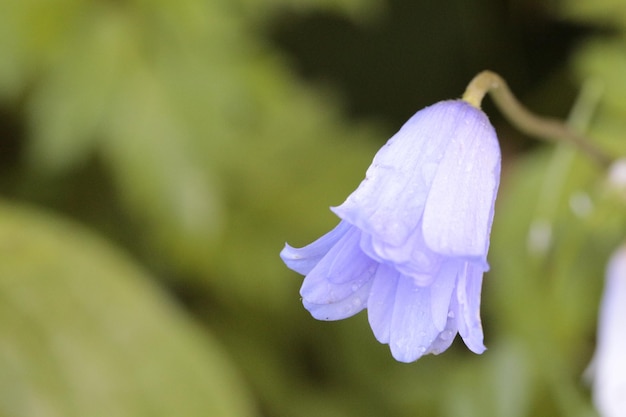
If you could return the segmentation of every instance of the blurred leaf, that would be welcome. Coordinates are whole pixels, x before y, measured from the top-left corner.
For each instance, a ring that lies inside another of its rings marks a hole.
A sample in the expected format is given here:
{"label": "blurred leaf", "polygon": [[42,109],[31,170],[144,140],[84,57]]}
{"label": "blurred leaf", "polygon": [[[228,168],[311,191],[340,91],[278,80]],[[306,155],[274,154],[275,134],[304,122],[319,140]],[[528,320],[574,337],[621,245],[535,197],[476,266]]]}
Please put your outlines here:
{"label": "blurred leaf", "polygon": [[602,41],[596,41],[587,43],[578,53],[574,62],[576,71],[583,80],[588,79],[592,79],[602,83],[604,87],[602,101],[609,106],[612,110],[620,112],[622,114],[626,114],[626,101],[623,99],[626,95],[626,83],[624,79],[624,73],[626,73],[626,39],[622,38],[610,42]]}
{"label": "blurred leaf", "polygon": [[315,10],[324,9],[342,14],[346,14],[355,19],[368,19],[381,14],[384,10],[385,3],[378,0],[270,0],[262,2],[254,0],[237,0],[232,2],[246,15],[246,17],[255,21],[262,21],[267,19],[269,15],[279,10],[291,9],[297,12],[303,13],[315,9]]}
{"label": "blurred leaf", "polygon": [[34,0],[5,0],[2,4],[2,13],[0,13],[0,99],[17,99],[26,87],[28,83],[37,78],[42,68],[44,68],[60,53],[75,20],[76,16],[72,11],[76,9],[78,0],[60,0],[53,2]]}
{"label": "blurred leaf", "polygon": [[145,228],[147,241],[158,247],[161,252],[167,253],[183,265],[192,264],[204,265],[206,257],[221,229],[221,203],[212,180],[210,169],[200,163],[188,145],[188,131],[172,114],[166,94],[149,73],[139,72],[129,81],[114,110],[109,127],[111,134],[103,150],[106,163],[110,168],[114,178],[121,189],[120,194],[135,219]]}
{"label": "blurred leaf", "polygon": [[518,342],[509,340],[500,340],[500,343],[492,343],[488,350],[480,359],[476,358],[470,361],[459,363],[457,372],[452,375],[450,383],[446,390],[442,407],[444,415],[452,417],[456,416],[479,417],[522,417],[530,415],[531,393],[536,382],[528,358]]}
{"label": "blurred leaf", "polygon": [[562,0],[557,3],[562,14],[566,17],[589,22],[615,24],[626,27],[626,9],[622,0],[596,0],[592,1],[580,0]]}
{"label": "blurred leaf", "polygon": [[499,197],[490,255],[494,279],[486,280],[487,292],[494,295],[486,317],[492,316],[498,332],[513,335],[524,344],[535,374],[552,390],[547,400],[563,415],[582,415],[590,406],[581,386],[582,372],[592,355],[588,337],[594,333],[597,305],[604,267],[607,258],[621,237],[619,229],[607,234],[606,222],[611,220],[600,213],[606,214],[608,201],[602,196],[602,172],[566,145],[562,145],[551,151],[529,156],[519,163],[506,179],[506,186]]}
{"label": "blurred leaf", "polygon": [[51,71],[45,74],[40,87],[35,91],[29,104],[31,111],[31,120],[28,127],[32,128],[28,154],[30,166],[37,172],[50,175],[66,171],[85,161],[91,155],[98,140],[104,139],[102,128],[112,105],[112,100],[126,74],[124,70],[130,60],[127,43],[131,34],[125,26],[123,16],[103,7],[85,11],[85,15],[82,21],[73,25],[71,35],[51,64]]}
{"label": "blurred leaf", "polygon": [[192,323],[178,307],[169,300],[131,260],[95,236],[68,222],[25,208],[2,203],[0,207],[0,311],[0,393],[0,414],[14,416],[252,416],[251,403],[226,354],[211,336]]}

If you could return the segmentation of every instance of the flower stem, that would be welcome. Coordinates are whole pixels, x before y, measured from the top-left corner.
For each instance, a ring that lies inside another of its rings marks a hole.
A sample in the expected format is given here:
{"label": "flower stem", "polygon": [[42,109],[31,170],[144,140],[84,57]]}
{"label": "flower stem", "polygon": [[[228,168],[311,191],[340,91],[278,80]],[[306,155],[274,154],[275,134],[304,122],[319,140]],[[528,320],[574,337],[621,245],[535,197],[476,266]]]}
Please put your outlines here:
{"label": "flower stem", "polygon": [[491,71],[483,71],[472,79],[463,95],[462,99],[478,109],[485,95],[489,93],[493,101],[508,120],[518,129],[527,135],[546,140],[570,142],[576,145],[582,151],[601,166],[608,167],[614,159],[597,147],[585,137],[573,130],[565,123],[559,120],[537,116],[525,109],[515,97],[502,77]]}

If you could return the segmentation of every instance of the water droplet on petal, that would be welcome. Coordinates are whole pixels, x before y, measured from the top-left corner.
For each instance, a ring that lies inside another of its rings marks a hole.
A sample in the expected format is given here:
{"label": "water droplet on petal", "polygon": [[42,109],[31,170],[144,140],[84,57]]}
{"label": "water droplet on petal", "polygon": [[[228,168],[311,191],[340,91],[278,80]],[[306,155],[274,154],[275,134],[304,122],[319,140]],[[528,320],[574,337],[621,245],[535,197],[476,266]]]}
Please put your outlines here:
{"label": "water droplet on petal", "polygon": [[453,337],[454,333],[450,330],[444,330],[440,335],[439,337],[444,341],[449,340]]}

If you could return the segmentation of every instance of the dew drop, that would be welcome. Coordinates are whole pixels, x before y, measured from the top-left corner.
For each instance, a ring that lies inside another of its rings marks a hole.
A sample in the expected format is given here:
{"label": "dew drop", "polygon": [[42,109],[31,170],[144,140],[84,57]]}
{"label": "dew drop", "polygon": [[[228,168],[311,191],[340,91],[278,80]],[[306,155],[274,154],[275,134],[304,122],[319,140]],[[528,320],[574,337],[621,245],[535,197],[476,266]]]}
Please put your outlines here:
{"label": "dew drop", "polygon": [[454,311],[450,310],[448,313],[448,318],[452,318],[451,319],[455,317],[455,315]]}
{"label": "dew drop", "polygon": [[396,349],[400,350],[404,349],[404,345],[405,345],[403,340],[396,340],[394,344],[396,348]]}
{"label": "dew drop", "polygon": [[355,292],[360,288],[358,284],[354,283],[356,284],[352,284],[351,288],[352,292]]}
{"label": "dew drop", "polygon": [[440,335],[439,337],[443,340],[446,341],[451,339],[453,335],[453,332],[450,330],[444,330]]}

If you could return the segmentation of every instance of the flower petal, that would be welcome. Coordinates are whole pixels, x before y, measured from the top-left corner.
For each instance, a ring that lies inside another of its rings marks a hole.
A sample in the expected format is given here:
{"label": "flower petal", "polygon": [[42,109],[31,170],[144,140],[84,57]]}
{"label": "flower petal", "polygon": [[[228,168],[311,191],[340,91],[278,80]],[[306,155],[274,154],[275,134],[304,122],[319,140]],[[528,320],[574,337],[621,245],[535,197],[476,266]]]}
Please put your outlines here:
{"label": "flower petal", "polygon": [[372,281],[370,280],[350,295],[342,300],[334,303],[326,304],[315,304],[303,299],[303,305],[315,319],[327,321],[340,320],[353,316],[362,310],[366,307]]}
{"label": "flower petal", "polygon": [[377,340],[382,343],[389,343],[391,324],[396,296],[399,273],[390,266],[385,264],[380,264],[373,280],[369,296],[367,308],[368,310],[368,318],[370,325]]}
{"label": "flower petal", "polygon": [[377,241],[370,235],[364,232],[362,234],[360,244],[363,251],[372,258],[380,262],[391,263],[398,272],[411,277],[420,285],[430,285],[437,274],[443,261],[443,256],[432,251],[424,242],[419,228],[413,235],[408,238],[407,242],[399,247],[395,247],[379,240]]}
{"label": "flower petal", "polygon": [[428,349],[427,353],[431,353],[436,355],[441,353],[447,349],[452,343],[457,333],[457,323],[456,316],[457,306],[456,297],[452,297],[451,300],[447,317],[447,321],[444,328]]}
{"label": "flower petal", "polygon": [[459,332],[468,348],[478,354],[483,353],[486,349],[483,343],[483,334],[480,316],[480,300],[483,272],[480,266],[470,262],[466,262],[464,268],[460,271],[457,289],[458,314],[457,321]]}
{"label": "flower petal", "polygon": [[336,243],[340,240],[351,227],[349,223],[341,221],[335,228],[314,242],[302,248],[294,248],[286,244],[280,255],[281,258],[289,268],[303,275],[307,275]]}
{"label": "flower petal", "polygon": [[360,231],[355,228],[350,228],[319,262],[304,279],[300,292],[305,302],[316,304],[333,304],[345,299],[371,280],[375,273],[378,263],[365,255],[359,247]]}
{"label": "flower petal", "polygon": [[445,263],[430,286],[431,292],[431,311],[434,327],[441,332],[446,328],[448,321],[452,294],[456,286],[459,267],[459,262],[450,261]]}
{"label": "flower petal", "polygon": [[403,362],[413,362],[428,352],[433,342],[439,336],[439,332],[433,325],[431,309],[431,295],[430,288],[417,285],[410,277],[401,276],[398,282],[390,333],[390,346],[392,354],[396,360]]}
{"label": "flower petal", "polygon": [[450,256],[470,256],[483,258],[486,266],[486,256],[489,244],[489,235],[493,219],[495,199],[499,182],[501,158],[499,146],[495,131],[482,111],[466,104],[467,109],[460,118],[444,156],[440,162],[424,207],[422,228],[426,244],[435,252]]}
{"label": "flower petal", "polygon": [[626,409],[626,335],[623,331],[626,327],[626,248],[622,247],[615,252],[610,261],[607,269],[606,280],[599,314],[597,344],[597,348],[594,356],[593,397],[595,405],[602,416],[613,417],[623,416]]}
{"label": "flower petal", "polygon": [[347,199],[343,204],[332,209],[338,216],[378,239],[396,247],[402,246],[414,232],[420,220],[437,167],[453,137],[466,133],[464,127],[468,104],[460,100],[440,102],[417,112],[387,143],[376,155],[364,179],[359,186]]}

